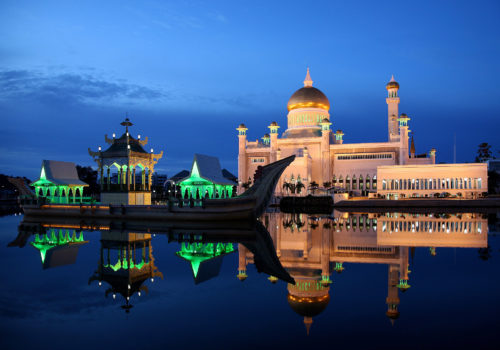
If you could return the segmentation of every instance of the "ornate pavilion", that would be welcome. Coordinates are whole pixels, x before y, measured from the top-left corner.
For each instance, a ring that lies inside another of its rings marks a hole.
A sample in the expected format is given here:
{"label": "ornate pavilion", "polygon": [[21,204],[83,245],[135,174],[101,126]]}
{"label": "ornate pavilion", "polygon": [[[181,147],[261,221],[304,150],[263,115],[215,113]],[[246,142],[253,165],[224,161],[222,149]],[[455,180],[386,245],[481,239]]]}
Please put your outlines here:
{"label": "ornate pavilion", "polygon": [[224,177],[221,168],[218,158],[210,156],[198,154],[195,154],[191,171],[189,176],[179,181],[178,185],[180,186],[183,199],[184,198],[225,198],[232,197],[233,193],[233,186],[237,185]]}
{"label": "ornate pavilion", "polygon": [[[110,145],[105,151],[102,151],[100,145],[97,153],[89,149],[88,151],[98,165],[100,177],[101,195],[101,203],[106,204],[116,204],[147,205],[151,204],[151,192],[152,176],[154,172],[154,167],[163,155],[163,151],[158,154],[153,153],[152,147],[150,153],[146,152],[143,147],[148,143],[148,136],[143,141],[139,134],[136,140],[129,132],[129,128],[133,125],[127,117],[121,125],[125,127],[125,132],[121,137],[116,138],[114,133],[112,140],[105,135],[105,142]],[[112,173],[113,168],[117,171],[117,184],[111,183]],[[141,180],[140,183],[136,183],[136,175],[140,175]]]}
{"label": "ornate pavilion", "polygon": [[78,203],[83,201],[83,189],[89,185],[79,179],[76,168],[74,163],[68,162],[49,160],[43,160],[39,179],[29,185],[35,187],[35,192],[37,197],[44,197],[51,203],[67,204],[70,203]]}

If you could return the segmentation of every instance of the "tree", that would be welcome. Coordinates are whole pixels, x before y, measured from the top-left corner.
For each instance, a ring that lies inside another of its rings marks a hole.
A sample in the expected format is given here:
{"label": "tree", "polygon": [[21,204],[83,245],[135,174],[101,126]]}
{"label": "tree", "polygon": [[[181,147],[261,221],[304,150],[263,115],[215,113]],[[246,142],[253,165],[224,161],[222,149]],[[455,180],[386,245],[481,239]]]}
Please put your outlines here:
{"label": "tree", "polygon": [[84,166],[77,165],[76,168],[79,179],[89,185],[88,189],[84,187],[84,192],[88,191],[89,194],[99,194],[100,192],[100,187],[97,181],[98,177],[98,173],[97,171],[92,169],[92,167],[88,166],[84,167]]}
{"label": "tree", "polygon": [[331,182],[324,182],[323,184],[324,188],[330,188],[331,186]]}
{"label": "tree", "polygon": [[290,183],[286,182],[284,182],[283,187],[283,191],[286,191],[288,194],[290,190]]}
{"label": "tree", "polygon": [[309,185],[312,193],[314,194],[314,191],[318,188],[319,184],[314,181],[312,181]]}
{"label": "tree", "polygon": [[494,157],[492,157],[491,145],[485,142],[484,142],[480,144],[479,143],[476,159],[475,157],[475,162],[479,163],[480,162],[485,162],[490,159],[494,159]]}
{"label": "tree", "polygon": [[296,188],[298,194],[300,194],[302,190],[305,186],[302,182],[298,182],[300,183],[297,183]]}

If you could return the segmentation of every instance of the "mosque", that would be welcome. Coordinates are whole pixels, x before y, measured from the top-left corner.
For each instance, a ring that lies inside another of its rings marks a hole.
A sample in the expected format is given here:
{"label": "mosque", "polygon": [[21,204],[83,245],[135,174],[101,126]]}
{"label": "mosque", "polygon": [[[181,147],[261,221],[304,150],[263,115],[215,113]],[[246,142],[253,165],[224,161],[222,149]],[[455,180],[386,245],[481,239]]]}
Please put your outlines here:
{"label": "mosque", "polygon": [[432,149],[426,154],[416,155],[413,137],[409,145],[409,118],[405,113],[399,114],[399,83],[393,78],[386,84],[388,112],[387,118],[388,130],[387,141],[371,143],[344,143],[342,130],[331,131],[331,104],[323,92],[314,87],[308,68],[303,86],[291,96],[288,102],[287,128],[282,135],[278,137],[279,124],[274,121],[268,126],[270,133],[263,136],[262,140],[247,141],[247,127],[243,123],[237,128],[239,141],[238,166],[239,193],[243,190],[243,185],[252,181],[253,175],[258,167],[295,154],[297,159],[284,171],[276,190],[276,194],[281,195],[291,187],[299,194],[306,194],[315,183],[321,187],[340,187],[356,195],[375,192],[377,188],[377,167],[382,166],[435,164],[436,150]]}

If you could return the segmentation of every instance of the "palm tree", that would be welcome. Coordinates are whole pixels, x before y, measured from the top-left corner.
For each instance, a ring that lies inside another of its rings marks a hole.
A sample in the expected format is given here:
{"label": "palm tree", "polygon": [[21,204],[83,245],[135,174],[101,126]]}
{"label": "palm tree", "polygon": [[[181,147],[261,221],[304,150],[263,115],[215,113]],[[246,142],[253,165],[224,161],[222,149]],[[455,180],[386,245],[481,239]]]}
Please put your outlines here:
{"label": "palm tree", "polygon": [[312,181],[309,186],[311,190],[312,194],[314,194],[314,192],[318,187],[319,185],[314,181]]}
{"label": "palm tree", "polygon": [[285,191],[285,189],[288,194],[290,190],[290,183],[286,182],[284,182],[282,187],[284,192]]}
{"label": "palm tree", "polygon": [[303,188],[305,188],[305,186],[302,182],[298,182],[300,183],[297,183],[296,188],[298,194],[300,194]]}

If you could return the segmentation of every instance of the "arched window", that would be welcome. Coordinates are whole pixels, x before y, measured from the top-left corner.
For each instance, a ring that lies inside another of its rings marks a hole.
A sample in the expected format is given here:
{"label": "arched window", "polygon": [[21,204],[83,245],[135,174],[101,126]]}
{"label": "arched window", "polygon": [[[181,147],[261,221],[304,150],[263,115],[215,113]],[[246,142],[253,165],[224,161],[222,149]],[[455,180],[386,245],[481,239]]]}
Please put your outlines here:
{"label": "arched window", "polygon": [[365,184],[365,188],[368,190],[372,189],[371,188],[370,184],[371,180],[371,179],[370,175],[367,175],[366,177]]}
{"label": "arched window", "polygon": [[364,186],[363,176],[361,174],[359,177],[359,188],[360,190],[364,190],[365,189]]}

